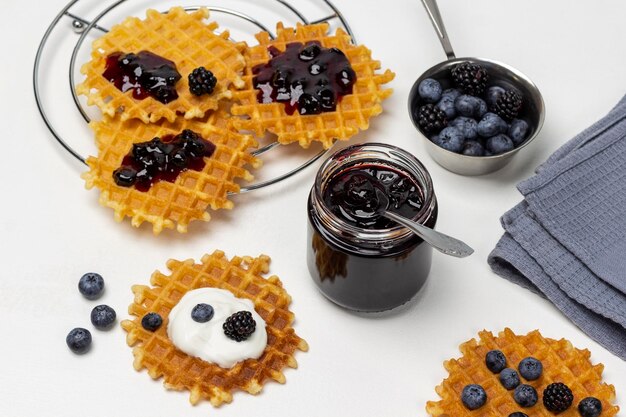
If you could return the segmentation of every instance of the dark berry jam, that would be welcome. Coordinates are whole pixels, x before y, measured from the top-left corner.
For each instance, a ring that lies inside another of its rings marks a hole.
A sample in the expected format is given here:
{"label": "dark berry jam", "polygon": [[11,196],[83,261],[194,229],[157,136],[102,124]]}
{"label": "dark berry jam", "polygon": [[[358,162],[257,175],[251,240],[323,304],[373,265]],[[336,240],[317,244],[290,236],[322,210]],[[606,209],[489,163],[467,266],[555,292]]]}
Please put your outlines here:
{"label": "dark berry jam", "polygon": [[136,54],[132,53],[126,54],[119,52],[112,53],[107,57],[105,70],[103,76],[117,87],[120,91],[125,92],[132,89],[133,98],[141,100],[151,96],[160,102],[166,104],[178,98],[175,85],[181,76],[173,62],[148,51],[142,51]]}
{"label": "dark berry jam", "polygon": [[201,171],[205,165],[204,157],[211,157],[217,147],[211,142],[204,139],[191,130],[185,130],[176,136],[168,135],[161,138],[155,138],[150,141],[133,144],[133,148],[124,158],[120,167],[112,175],[117,185],[124,187],[134,186],[138,191],[147,191],[156,182],[162,180],[170,182],[174,182],[180,173],[187,170]]}
{"label": "dark berry jam", "polygon": [[382,165],[367,164],[352,166],[332,178],[324,192],[324,202],[335,215],[352,224],[367,229],[383,229],[397,226],[395,222],[382,216],[384,210],[389,210],[408,218],[414,218],[420,211],[423,205],[423,195],[421,189],[411,177],[401,171]]}
{"label": "dark berry jam", "polygon": [[257,99],[259,103],[266,103],[277,102],[284,103],[286,113],[290,115],[297,111],[303,115],[317,114],[335,110],[337,104],[343,96],[351,94],[356,80],[356,75],[344,53],[336,48],[324,48],[317,42],[310,42],[305,45],[297,42],[288,44],[284,53],[271,45],[268,49],[272,57],[268,63],[253,67],[253,85],[258,91]]}

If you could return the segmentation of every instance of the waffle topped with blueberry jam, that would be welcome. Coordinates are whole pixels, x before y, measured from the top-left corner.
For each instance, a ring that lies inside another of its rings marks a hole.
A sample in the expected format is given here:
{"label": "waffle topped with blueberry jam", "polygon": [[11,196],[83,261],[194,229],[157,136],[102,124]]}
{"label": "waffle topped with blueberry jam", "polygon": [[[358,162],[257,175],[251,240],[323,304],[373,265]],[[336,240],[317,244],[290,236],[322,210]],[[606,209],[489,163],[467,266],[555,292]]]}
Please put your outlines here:
{"label": "waffle topped with blueberry jam", "polygon": [[[214,406],[232,402],[232,391],[242,390],[252,394],[258,394],[269,379],[284,384],[285,378],[283,371],[284,367],[296,368],[295,351],[308,351],[308,344],[296,334],[292,326],[295,316],[289,309],[291,299],[277,276],[265,277],[269,269],[270,258],[263,255],[259,257],[235,257],[229,260],[220,250],[205,256],[199,264],[191,260],[182,261],[170,260],[167,265],[171,272],[167,275],[157,271],[151,277],[151,286],[136,285],[132,289],[136,298],[129,308],[132,319],[123,321],[122,326],[127,332],[127,344],[133,348],[135,370],[147,369],[149,375],[155,379],[163,378],[166,388],[181,391],[187,389],[190,393],[190,403],[195,404],[202,400],[207,400]],[[267,347],[258,359],[247,359],[227,369],[189,355],[177,349],[168,336],[167,329],[168,315],[186,292],[203,287],[214,287],[232,292],[234,296],[251,300],[256,311],[266,323]]]}
{"label": "waffle topped with blueberry jam", "polygon": [[146,123],[159,121],[162,117],[173,123],[180,114],[187,118],[202,118],[207,111],[217,109],[219,102],[232,96],[230,87],[241,88],[244,82],[240,76],[246,62],[241,52],[246,44],[230,42],[228,30],[217,34],[218,25],[214,22],[203,22],[209,15],[207,8],[201,8],[194,12],[187,12],[181,7],[175,7],[164,13],[149,9],[144,20],[133,17],[128,18],[94,41],[91,60],[80,68],[86,79],[77,86],[77,93],[87,97],[89,105],[97,105],[105,115],[125,120],[137,118]]}
{"label": "waffle topped with blueberry jam", "polygon": [[108,117],[90,124],[96,135],[98,155],[87,160],[90,170],[82,175],[88,188],[98,188],[100,192],[100,203],[115,210],[115,219],[119,221],[130,216],[133,226],[140,226],[144,221],[152,223],[154,233],[158,234],[165,228],[175,228],[180,232],[186,232],[190,222],[194,220],[208,221],[210,216],[207,210],[231,209],[233,204],[228,195],[239,191],[238,180],[250,181],[253,177],[247,167],[260,167],[261,161],[249,153],[258,144],[250,135],[241,135],[232,128],[231,120],[225,111],[219,109],[206,118],[190,120],[179,118],[173,123],[165,121],[148,124],[136,119],[124,121]]}
{"label": "waffle topped with blueberry jam", "polygon": [[496,336],[487,331],[481,331],[479,340],[473,339],[460,345],[462,357],[445,361],[444,366],[449,373],[448,377],[435,389],[441,400],[427,402],[426,409],[432,417],[468,417],[473,416],[508,417],[552,417],[556,414],[565,417],[614,417],[620,408],[613,404],[616,388],[602,381],[603,364],[592,364],[589,351],[577,349],[568,341],[545,338],[536,330],[524,335],[517,335],[507,328]]}
{"label": "waffle topped with blueberry jam", "polygon": [[234,115],[247,117],[236,120],[236,126],[241,129],[250,130],[260,137],[267,131],[276,135],[279,143],[286,144],[297,142],[303,147],[308,148],[312,142],[321,142],[325,148],[329,148],[335,140],[347,140],[360,131],[368,128],[370,118],[382,112],[382,101],[393,92],[381,87],[395,77],[390,70],[380,73],[376,72],[382,65],[371,58],[371,53],[365,46],[353,44],[349,35],[340,28],[334,35],[328,34],[329,24],[298,25],[294,28],[287,28],[278,23],[276,39],[271,39],[267,31],[257,34],[258,45],[249,48],[244,52],[246,63],[243,88],[234,92],[235,104],[231,110]]}

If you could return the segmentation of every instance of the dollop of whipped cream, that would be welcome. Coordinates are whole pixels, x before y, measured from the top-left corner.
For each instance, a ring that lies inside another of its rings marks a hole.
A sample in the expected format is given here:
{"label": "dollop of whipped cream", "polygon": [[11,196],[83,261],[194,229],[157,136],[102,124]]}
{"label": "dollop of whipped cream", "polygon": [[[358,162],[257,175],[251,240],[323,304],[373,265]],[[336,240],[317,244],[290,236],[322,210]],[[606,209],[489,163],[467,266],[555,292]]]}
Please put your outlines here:
{"label": "dollop of whipped cream", "polygon": [[[170,339],[177,348],[186,353],[208,362],[216,364],[223,368],[231,368],[237,363],[251,358],[255,359],[259,358],[265,349],[267,342],[266,322],[255,311],[253,301],[246,299],[237,298],[230,291],[214,288],[200,288],[187,292],[170,312],[167,330]],[[246,340],[239,342],[231,339],[224,334],[223,325],[227,318],[238,311],[250,311],[256,323],[256,328],[253,334]],[[208,322],[200,323],[193,320],[191,314],[193,308],[200,303],[210,304],[214,310],[214,315]]]}

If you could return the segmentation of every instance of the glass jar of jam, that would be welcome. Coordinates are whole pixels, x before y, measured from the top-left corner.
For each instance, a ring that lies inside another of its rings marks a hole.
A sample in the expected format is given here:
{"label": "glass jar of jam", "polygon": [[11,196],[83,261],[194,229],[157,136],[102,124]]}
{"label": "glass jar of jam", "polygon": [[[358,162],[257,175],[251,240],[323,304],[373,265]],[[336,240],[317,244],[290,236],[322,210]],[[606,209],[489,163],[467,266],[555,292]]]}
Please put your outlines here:
{"label": "glass jar of jam", "polygon": [[[349,147],[337,152],[324,162],[318,172],[308,200],[308,238],[307,261],[311,276],[322,293],[333,302],[347,309],[372,312],[388,310],[406,303],[418,292],[427,279],[431,266],[432,248],[408,229],[382,216],[380,210],[391,210],[431,228],[435,227],[437,216],[437,203],[429,173],[413,155],[399,148],[386,144],[370,143]],[[380,207],[379,202],[388,202],[388,206]]]}

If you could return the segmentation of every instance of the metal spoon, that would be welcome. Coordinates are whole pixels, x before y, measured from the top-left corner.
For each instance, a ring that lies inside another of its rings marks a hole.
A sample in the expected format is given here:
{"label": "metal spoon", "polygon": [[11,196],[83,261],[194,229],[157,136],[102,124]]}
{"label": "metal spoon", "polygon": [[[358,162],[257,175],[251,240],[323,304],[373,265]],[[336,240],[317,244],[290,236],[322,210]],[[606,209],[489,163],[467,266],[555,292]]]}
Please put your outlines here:
{"label": "metal spoon", "polygon": [[433,247],[444,254],[460,258],[466,257],[472,254],[474,251],[469,245],[455,238],[434,230],[419,223],[402,216],[394,212],[388,210],[389,203],[389,199],[383,191],[377,188],[376,191],[378,202],[377,214],[394,221],[406,227]]}

